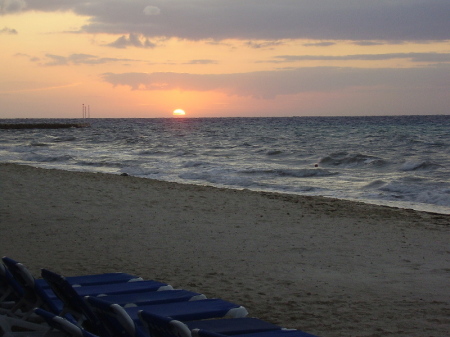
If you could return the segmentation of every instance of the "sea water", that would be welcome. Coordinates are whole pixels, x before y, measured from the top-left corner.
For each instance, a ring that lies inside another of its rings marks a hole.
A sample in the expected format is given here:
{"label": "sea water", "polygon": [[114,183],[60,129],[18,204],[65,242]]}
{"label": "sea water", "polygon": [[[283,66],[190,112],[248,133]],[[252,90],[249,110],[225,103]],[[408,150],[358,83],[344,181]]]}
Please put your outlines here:
{"label": "sea water", "polygon": [[[89,128],[0,130],[0,162],[18,163],[39,167],[129,175],[160,180],[221,187],[329,197],[450,214],[450,115],[434,116],[346,117],[238,118],[212,118],[122,119],[88,119],[82,121],[91,123]],[[7,119],[0,123],[19,123],[46,122],[75,123],[81,120],[21,120]]]}

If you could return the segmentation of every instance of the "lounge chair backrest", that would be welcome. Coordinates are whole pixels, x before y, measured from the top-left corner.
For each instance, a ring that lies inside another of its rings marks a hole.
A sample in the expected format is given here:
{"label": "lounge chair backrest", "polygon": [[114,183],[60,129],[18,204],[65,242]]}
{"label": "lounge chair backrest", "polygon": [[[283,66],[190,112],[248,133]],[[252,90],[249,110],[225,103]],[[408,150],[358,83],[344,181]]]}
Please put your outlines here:
{"label": "lounge chair backrest", "polygon": [[146,337],[136,326],[134,322],[125,310],[124,308],[117,304],[113,304],[109,302],[105,301],[98,297],[93,297],[87,296],[85,299],[95,314],[103,324],[103,328],[106,330],[110,337]]}
{"label": "lounge chair backrest", "polygon": [[66,280],[64,276],[58,274],[53,272],[46,269],[42,269],[41,272],[42,277],[46,280],[56,295],[64,304],[64,308],[60,315],[64,315],[68,313],[72,314],[78,321],[84,316],[85,319],[88,319],[91,324],[98,324],[97,318],[86,304],[81,296],[80,297],[71,284]]}
{"label": "lounge chair backrest", "polygon": [[24,292],[23,289],[10,272],[5,266],[4,264],[0,263],[0,302],[6,299],[11,296],[13,296],[17,299],[22,297]]}
{"label": "lounge chair backrest", "polygon": [[41,316],[50,327],[57,330],[62,332],[71,337],[95,337],[97,336],[79,327],[60,316],[58,316],[44,310],[38,308],[33,311],[38,315]]}
{"label": "lounge chair backrest", "polygon": [[5,256],[2,259],[4,263],[15,279],[24,289],[29,288],[34,288],[35,282],[34,278],[25,266],[24,266],[20,263],[12,259]]}
{"label": "lounge chair backrest", "polygon": [[57,314],[57,307],[54,302],[49,296],[47,292],[43,289],[41,285],[37,283],[32,275],[26,267],[22,264],[12,259],[7,257],[3,257],[2,259],[5,265],[10,272],[13,277],[20,285],[24,289],[24,294],[23,298],[31,305],[35,307],[43,306],[47,309]]}
{"label": "lounge chair backrest", "polygon": [[191,337],[191,333],[188,327],[183,323],[170,317],[156,315],[142,310],[137,313],[146,331],[153,337]]}

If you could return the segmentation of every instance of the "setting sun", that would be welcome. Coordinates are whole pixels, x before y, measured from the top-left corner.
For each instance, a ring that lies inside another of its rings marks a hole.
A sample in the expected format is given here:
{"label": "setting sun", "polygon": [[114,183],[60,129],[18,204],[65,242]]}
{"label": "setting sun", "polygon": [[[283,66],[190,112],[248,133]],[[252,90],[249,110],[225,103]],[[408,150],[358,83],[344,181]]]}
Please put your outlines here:
{"label": "setting sun", "polygon": [[173,111],[173,115],[176,116],[184,116],[186,114],[184,110],[180,109],[176,109]]}

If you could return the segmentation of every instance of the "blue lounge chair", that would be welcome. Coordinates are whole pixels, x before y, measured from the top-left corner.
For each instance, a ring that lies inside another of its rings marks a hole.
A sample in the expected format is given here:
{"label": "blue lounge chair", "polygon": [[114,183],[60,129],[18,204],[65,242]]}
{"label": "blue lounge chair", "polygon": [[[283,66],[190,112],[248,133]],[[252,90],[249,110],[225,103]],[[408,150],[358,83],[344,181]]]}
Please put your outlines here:
{"label": "blue lounge chair", "polygon": [[181,302],[177,302],[153,305],[149,305],[127,308],[105,301],[100,297],[86,297],[87,302],[96,316],[103,325],[103,329],[107,331],[109,337],[117,337],[121,336],[134,337],[140,337],[147,336],[137,313],[142,310],[163,316],[170,316],[182,320],[191,320],[215,318],[228,316],[235,317],[243,317],[247,315],[247,311],[244,307],[219,299],[208,299],[197,301]]}
{"label": "blue lounge chair", "polygon": [[206,329],[213,332],[228,335],[232,335],[242,333],[251,333],[276,330],[281,330],[280,326],[255,318],[248,317],[215,319],[190,321],[182,322],[171,317],[161,316],[157,314],[139,310],[138,315],[145,329],[150,336],[165,337],[191,337],[191,330],[196,329]]}
{"label": "blue lounge chair", "polygon": [[159,304],[175,302],[190,301],[202,300],[206,299],[206,296],[198,293],[180,289],[175,289],[173,290],[159,291],[139,292],[128,294],[110,295],[102,296],[98,296],[103,300],[112,303],[118,304],[124,307],[133,307],[152,304]]}
{"label": "blue lounge chair", "polygon": [[32,307],[30,307],[28,300],[21,286],[14,278],[6,267],[0,263],[0,281],[2,285],[0,297],[0,335],[5,336],[11,336],[14,331],[21,330],[30,332],[41,332],[45,331],[45,327],[38,321],[29,320],[29,316],[31,316]]}
{"label": "blue lounge chair", "polygon": [[[8,314],[14,317],[19,317],[26,320],[33,314],[33,309],[42,305],[49,309],[48,304],[56,306],[60,305],[57,301],[56,295],[54,295],[49,286],[45,282],[44,280],[35,280],[29,271],[21,264],[4,256],[3,260],[4,264],[0,269],[0,273],[4,275],[4,280],[8,283],[11,293],[14,293],[17,298],[15,299],[16,303]],[[44,303],[36,293],[35,288],[40,290],[48,299],[48,303]]]}
{"label": "blue lounge chair", "polygon": [[[88,286],[104,284],[111,284],[128,282],[143,281],[142,277],[126,273],[122,273],[118,272],[116,273],[109,273],[95,274],[76,276],[66,277],[67,281],[74,286]],[[9,269],[15,265],[20,263],[10,258],[5,256],[2,259]],[[47,286],[45,281],[41,279],[35,279],[36,282],[41,283],[42,286]],[[27,268],[21,263],[22,270]],[[32,276],[28,269],[27,272]]]}
{"label": "blue lounge chair", "polygon": [[14,310],[14,306],[21,307],[19,303],[24,295],[23,289],[21,287],[8,270],[4,265],[0,263],[0,313],[6,314]]}
{"label": "blue lounge chair", "polygon": [[84,296],[102,296],[110,294],[113,295],[122,295],[123,305],[129,304],[131,300],[141,297],[145,300],[149,300],[149,295],[144,295],[147,293],[153,293],[159,291],[157,290],[172,292],[173,288],[167,284],[155,281],[144,281],[128,283],[109,284],[92,286],[73,287],[63,276],[45,269],[42,269],[41,273],[43,277],[51,287],[51,288],[58,297],[62,304],[60,308],[52,312],[61,316],[65,316],[69,314],[74,317],[76,322],[90,331],[101,334],[102,330],[102,326],[95,315],[87,305],[83,299]]}
{"label": "blue lounge chair", "polygon": [[173,287],[165,283],[151,280],[136,282],[119,283],[88,286],[75,287],[63,276],[43,268],[40,273],[44,279],[59,298],[68,306],[71,302],[69,297],[99,296],[114,295],[120,295],[138,293],[160,291],[169,290],[173,290]]}
{"label": "blue lounge chair", "polygon": [[[38,315],[43,318],[48,325],[49,329],[53,329],[62,332],[65,336],[74,337],[99,337],[87,331],[72,323],[66,319],[60,316],[55,315],[42,309],[38,308],[33,311]],[[47,336],[47,333],[44,335]]]}
{"label": "blue lounge chair", "polygon": [[90,296],[96,296],[100,297],[105,301],[118,304],[122,306],[127,307],[150,304],[158,304],[182,301],[190,301],[206,299],[205,295],[185,290],[175,290],[170,287],[171,290],[160,290],[162,288],[151,287],[147,287],[143,290],[139,289],[133,292],[122,291],[123,289],[118,285],[120,293],[111,295],[103,294],[103,291],[108,287],[103,287],[100,289],[102,293],[92,292],[90,287],[77,288],[71,285],[64,276],[42,269],[42,275],[58,297],[64,304],[68,311],[83,312],[84,303],[83,296],[88,292]]}
{"label": "blue lounge chair", "polygon": [[[318,337],[316,336],[299,330],[291,329],[282,329],[280,330],[276,330],[260,332],[244,334],[238,334],[232,336],[234,337]],[[228,335],[222,334],[200,329],[194,329],[192,332],[192,337],[229,337]]]}
{"label": "blue lounge chair", "polygon": [[[16,280],[23,288],[30,301],[33,302],[34,307],[46,306],[45,309],[56,314],[60,314],[62,303],[56,299],[56,295],[45,280],[36,280],[26,268],[25,266],[11,259],[4,257],[3,261]],[[169,285],[155,281],[140,281],[138,282],[129,282],[87,285],[72,287],[83,296],[87,295],[96,296],[102,294],[119,294],[135,292],[147,290],[165,290],[174,289]],[[74,279],[79,286],[81,276]]]}
{"label": "blue lounge chair", "polygon": [[[80,294],[85,293],[81,291],[87,290],[89,291],[91,287],[74,288],[64,277],[60,275],[47,270],[43,268],[42,275],[62,302],[63,306],[58,315],[64,315],[68,313],[75,317],[79,324],[89,324],[88,329],[98,332],[102,330],[101,325],[97,318]],[[105,301],[111,303],[116,303],[125,307],[135,307],[139,305],[155,304],[159,304],[178,301],[188,301],[201,300],[206,298],[204,295],[197,293],[184,290],[167,290],[155,291],[159,289],[149,287],[141,291],[130,293],[111,295],[98,295]],[[106,290],[103,287],[101,291]]]}
{"label": "blue lounge chair", "polygon": [[[63,307],[62,303],[57,298],[47,282],[43,279],[35,279],[26,267],[22,264],[8,257],[2,257],[3,262],[7,268],[6,269],[13,278],[15,282],[21,289],[22,294],[20,303],[11,311],[15,312],[19,309],[26,314],[21,317],[26,318],[30,316],[33,308],[43,306],[43,308],[56,314],[60,313]],[[115,292],[111,289],[117,289],[119,284],[126,283],[125,289],[146,289],[150,283],[140,283],[144,282],[141,278],[134,275],[123,273],[107,273],[105,274],[91,275],[71,277],[66,280],[75,287],[98,287],[107,285],[110,292]],[[173,288],[166,284],[158,283],[162,287]],[[154,281],[151,281],[151,286],[155,285]]]}
{"label": "blue lounge chair", "polygon": [[[29,331],[42,331],[41,317],[35,317],[33,308],[37,307],[41,307],[56,313],[62,311],[63,307],[62,303],[55,295],[46,281],[42,279],[35,279],[25,266],[10,258],[4,256],[3,260],[4,264],[0,262],[0,279],[2,287],[2,292],[0,296],[0,313],[4,315],[0,317],[0,325],[4,333],[11,333],[12,329],[19,328]],[[105,283],[112,283],[142,281],[142,278],[130,274],[120,273],[108,273],[104,274],[70,277],[68,280],[76,287]],[[12,274],[10,270],[14,270]]]}

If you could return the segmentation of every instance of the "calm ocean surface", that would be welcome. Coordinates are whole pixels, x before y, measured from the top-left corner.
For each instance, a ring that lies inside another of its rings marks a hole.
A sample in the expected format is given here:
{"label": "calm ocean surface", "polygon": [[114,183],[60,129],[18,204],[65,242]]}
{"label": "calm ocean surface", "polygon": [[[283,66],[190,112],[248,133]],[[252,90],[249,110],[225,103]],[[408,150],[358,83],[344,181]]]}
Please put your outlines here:
{"label": "calm ocean surface", "polygon": [[[262,190],[305,195],[319,195],[405,208],[410,208],[450,214],[450,116],[353,117],[232,118],[168,119],[88,119],[92,127],[79,129],[31,130],[0,130],[0,161],[67,170],[101,172],[117,174],[126,173],[130,175],[161,180],[238,189]],[[0,123],[63,122],[80,122],[80,120],[20,120],[7,119]]]}

